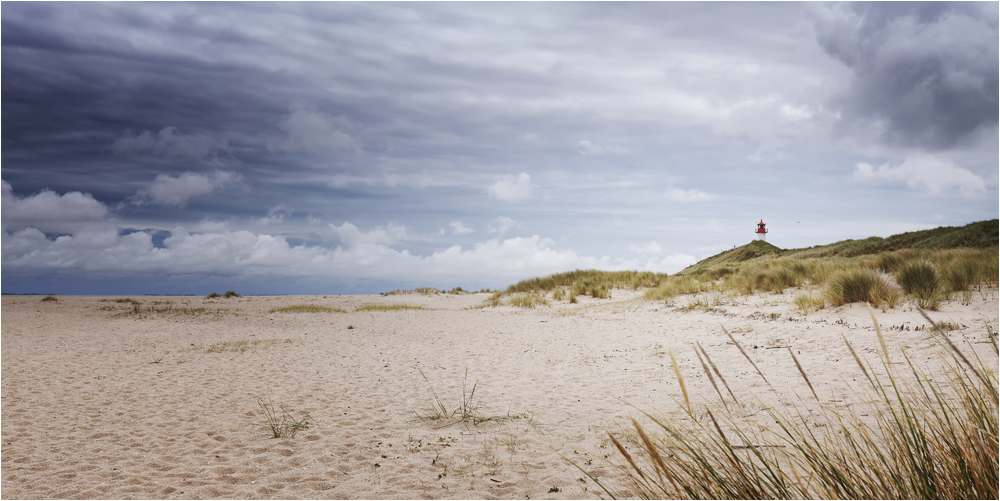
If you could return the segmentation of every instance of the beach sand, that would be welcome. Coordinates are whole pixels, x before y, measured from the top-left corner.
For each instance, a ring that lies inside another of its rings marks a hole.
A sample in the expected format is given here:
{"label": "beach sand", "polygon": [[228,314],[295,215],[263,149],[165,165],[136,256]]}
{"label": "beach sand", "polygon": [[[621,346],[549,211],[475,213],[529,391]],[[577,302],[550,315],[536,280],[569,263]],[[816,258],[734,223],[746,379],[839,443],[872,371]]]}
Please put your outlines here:
{"label": "beach sand", "polygon": [[[562,456],[572,460],[613,489],[622,489],[605,430],[626,430],[644,409],[679,415],[683,397],[668,354],[674,350],[695,405],[720,404],[695,355],[694,343],[699,341],[737,392],[748,391],[767,401],[808,409],[814,400],[785,348],[794,350],[824,404],[852,413],[864,404],[853,390],[865,379],[842,342],[846,335],[859,355],[878,365],[878,343],[866,305],[855,304],[802,315],[793,310],[793,297],[802,291],[734,297],[707,293],[696,297],[712,308],[684,309],[695,297],[678,297],[671,304],[642,300],[642,291],[613,290],[612,298],[523,309],[506,306],[476,309],[488,295],[295,296],[206,299],[199,297],[135,297],[142,312],[151,307],[173,310],[132,315],[133,305],[98,297],[65,297],[43,302],[39,296],[2,297],[2,498],[582,498],[600,489]],[[998,323],[998,298],[996,289],[974,294],[970,304],[948,301],[932,317],[964,328],[946,333],[996,373],[998,360],[988,340],[985,322]],[[902,346],[917,363],[938,360],[937,346],[919,314],[908,305],[876,314],[895,355]],[[309,417],[310,427],[291,438],[270,438],[258,398]],[[435,405],[435,394],[450,411],[463,403],[463,383],[480,416],[498,418],[481,423],[417,419]],[[299,303],[344,309],[345,313],[283,313],[270,310]],[[723,332],[729,330],[777,390],[770,390]],[[410,304],[427,310],[353,311],[362,304]]]}

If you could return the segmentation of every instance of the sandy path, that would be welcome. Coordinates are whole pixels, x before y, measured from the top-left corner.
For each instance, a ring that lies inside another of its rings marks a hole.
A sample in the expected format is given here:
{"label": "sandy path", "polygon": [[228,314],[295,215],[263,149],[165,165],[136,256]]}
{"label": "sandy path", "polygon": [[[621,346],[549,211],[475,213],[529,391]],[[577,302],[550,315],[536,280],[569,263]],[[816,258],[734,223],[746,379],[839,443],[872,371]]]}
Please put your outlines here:
{"label": "sandy path", "polygon": [[[2,298],[2,498],[584,498],[597,487],[556,453],[568,456],[614,487],[615,470],[606,463],[605,429],[620,430],[638,411],[625,403],[676,413],[683,398],[667,353],[673,347],[696,402],[718,401],[695,356],[693,342],[700,342],[733,385],[766,395],[766,386],[721,330],[730,330],[781,394],[772,397],[792,405],[809,392],[783,346],[795,350],[820,396],[848,413],[857,403],[845,383],[863,377],[843,345],[842,334],[873,361],[878,346],[866,308],[856,305],[799,316],[790,305],[794,293],[744,297],[700,296],[716,309],[682,311],[691,298],[680,298],[671,305],[638,299],[640,293],[615,290],[612,298],[526,310],[509,307],[473,309],[486,295],[440,295],[255,297],[211,300],[189,297],[136,297],[143,305],[175,309],[139,317],[128,314],[133,305],[96,297],[62,297],[51,303],[32,296]],[[985,336],[984,321],[998,322],[996,290],[977,294],[969,306],[949,301],[934,317],[968,326],[948,333],[955,342],[967,341],[995,372],[998,361]],[[926,322],[908,307],[877,314],[894,346],[903,346],[917,359],[933,359],[933,341],[917,327]],[[415,419],[435,402],[430,386],[450,409],[460,405],[465,369],[481,415],[508,418],[478,425]],[[310,415],[312,426],[292,438],[268,438],[258,397]],[[272,308],[294,304],[311,304],[342,308],[350,313],[269,313]],[[419,305],[433,310],[352,312],[367,303]]]}

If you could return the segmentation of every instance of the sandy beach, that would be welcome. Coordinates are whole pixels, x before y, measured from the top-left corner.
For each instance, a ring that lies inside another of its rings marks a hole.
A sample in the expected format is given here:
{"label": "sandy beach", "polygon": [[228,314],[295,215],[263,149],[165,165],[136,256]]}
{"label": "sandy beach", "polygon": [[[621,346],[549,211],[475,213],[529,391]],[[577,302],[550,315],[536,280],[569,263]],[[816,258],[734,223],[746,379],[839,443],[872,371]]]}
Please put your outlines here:
{"label": "sandy beach", "polygon": [[[488,294],[404,294],[385,296],[263,296],[211,299],[199,297],[132,297],[139,305],[103,297],[2,297],[2,498],[587,498],[599,489],[562,455],[613,489],[624,489],[613,464],[619,461],[604,432],[626,430],[643,409],[678,415],[683,397],[668,355],[673,349],[696,405],[719,403],[695,355],[694,342],[701,343],[731,384],[769,401],[802,408],[808,414],[812,398],[786,348],[794,350],[823,402],[847,413],[861,408],[855,381],[865,379],[844,345],[842,335],[870,362],[877,363],[879,346],[866,305],[853,304],[803,315],[795,311],[793,297],[801,291],[733,297],[714,293],[680,297],[669,303],[642,300],[642,291],[613,290],[610,300],[580,296],[578,305],[561,301],[531,309],[508,306],[477,308]],[[953,299],[931,317],[954,324],[950,339],[997,371],[998,360],[988,340],[986,323],[998,326],[998,290],[976,291],[968,305]],[[908,304],[886,312],[875,310],[893,353],[903,348],[913,360],[934,362],[938,346],[919,313]],[[306,412],[309,426],[290,438],[269,437],[259,398],[298,417]],[[449,411],[463,404],[463,382],[478,416],[492,420],[418,419],[433,412],[436,395]],[[777,390],[770,390],[722,330],[733,334]],[[291,313],[271,310],[292,305],[325,305],[345,312]],[[424,310],[354,311],[366,304],[421,306]],[[707,306],[684,308],[694,300]]]}

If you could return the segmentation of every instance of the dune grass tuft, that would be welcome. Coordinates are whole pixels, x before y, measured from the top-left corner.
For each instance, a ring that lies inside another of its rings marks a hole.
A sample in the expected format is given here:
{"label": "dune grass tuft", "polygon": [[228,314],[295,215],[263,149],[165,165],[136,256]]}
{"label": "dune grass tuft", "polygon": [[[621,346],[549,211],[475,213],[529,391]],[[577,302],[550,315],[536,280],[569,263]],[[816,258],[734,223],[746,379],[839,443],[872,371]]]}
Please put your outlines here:
{"label": "dune grass tuft", "polygon": [[919,307],[926,309],[937,310],[942,300],[944,290],[940,276],[935,265],[925,259],[908,263],[900,266],[897,275],[897,281],[904,291],[915,299]]}
{"label": "dune grass tuft", "polygon": [[495,308],[502,305],[502,300],[501,300],[503,293],[497,290],[481,303],[473,308],[479,309],[488,307]]}
{"label": "dune grass tuft", "polygon": [[508,287],[507,293],[549,292],[559,287],[570,287],[582,294],[589,295],[594,288],[610,290],[616,288],[637,289],[641,287],[649,288],[658,286],[668,275],[660,273],[629,271],[574,270],[545,277],[524,280]]}
{"label": "dune grass tuft", "polygon": [[418,367],[418,371],[428,385],[434,399],[433,404],[421,413],[414,411],[418,421],[429,421],[446,420],[451,421],[444,426],[464,422],[469,422],[476,426],[486,422],[493,422],[502,423],[511,419],[523,419],[530,417],[524,413],[517,414],[495,415],[490,416],[481,414],[479,410],[480,404],[475,398],[475,393],[478,386],[478,380],[475,381],[470,391],[467,386],[468,370],[467,368],[463,378],[461,403],[455,409],[449,409],[439,397],[425,374]]}
{"label": "dune grass tuft", "polygon": [[[814,498],[889,499],[997,499],[1000,446],[998,434],[997,376],[978,359],[973,363],[943,334],[933,331],[942,348],[936,366],[919,366],[903,351],[905,366],[889,360],[886,342],[873,313],[873,321],[882,351],[878,354],[882,371],[869,370],[848,343],[847,348],[865,376],[870,387],[854,389],[865,403],[857,411],[846,413],[819,400],[798,358],[790,352],[790,360],[808,386],[818,410],[807,414],[782,411],[753,395],[763,406],[768,420],[753,419],[739,411],[681,408],[682,418],[646,412],[650,425],[632,422],[635,433],[607,434],[621,458],[618,468],[635,498],[789,499]],[[616,497],[597,478],[587,475],[612,497]]]}
{"label": "dune grass tuft", "polygon": [[146,319],[155,316],[166,316],[164,315],[197,317],[210,314],[217,316],[223,313],[225,310],[218,309],[212,310],[202,307],[193,308],[183,307],[176,307],[168,301],[164,302],[155,301],[151,304],[143,307],[141,302],[132,300],[131,303],[131,308],[120,310],[113,307],[109,308],[100,308],[103,310],[114,311],[116,317],[126,317],[138,319]]}
{"label": "dune grass tuft", "polygon": [[384,312],[391,311],[414,310],[429,310],[421,306],[402,304],[391,304],[387,305],[371,304],[367,304],[365,305],[359,306],[353,311],[377,311]]}
{"label": "dune grass tuft", "polygon": [[706,290],[710,290],[710,287],[703,285],[698,279],[687,277],[671,277],[660,282],[657,287],[646,290],[644,294],[644,298],[650,300],[669,300],[678,295],[699,293]]}
{"label": "dune grass tuft", "polygon": [[268,346],[283,343],[291,343],[292,339],[279,340],[281,339],[256,339],[252,340],[238,340],[217,342],[207,346],[194,345],[193,349],[202,351],[205,353],[244,353],[253,348]]}
{"label": "dune grass tuft", "polygon": [[862,268],[846,270],[832,277],[827,284],[824,292],[827,300],[834,306],[857,302],[867,302],[878,308],[894,308],[902,302],[902,291],[893,278],[885,273],[871,268]]}
{"label": "dune grass tuft", "polygon": [[[430,287],[420,287],[412,290],[408,290],[398,289],[382,293],[380,294],[383,296],[413,294],[431,295],[442,294],[446,293],[446,291],[437,289]],[[457,287],[456,289],[461,292],[461,287]]]}
{"label": "dune grass tuft", "polygon": [[818,297],[807,294],[798,294],[795,298],[794,302],[796,310],[803,315],[825,308],[825,301],[822,297]]}
{"label": "dune grass tuft", "polygon": [[298,418],[293,417],[283,406],[279,406],[279,410],[275,410],[273,405],[269,399],[266,403],[262,398],[258,398],[258,404],[265,416],[265,422],[262,426],[266,429],[272,438],[293,438],[298,431],[309,429],[311,417],[306,413],[300,413]]}
{"label": "dune grass tuft", "polygon": [[346,311],[342,309],[319,305],[300,304],[283,307],[275,308],[268,311],[272,313],[346,313]]}
{"label": "dune grass tuft", "polygon": [[509,301],[509,305],[524,308],[534,308],[541,305],[549,306],[549,301],[539,294],[537,293],[529,293],[525,294],[516,294],[510,297]]}

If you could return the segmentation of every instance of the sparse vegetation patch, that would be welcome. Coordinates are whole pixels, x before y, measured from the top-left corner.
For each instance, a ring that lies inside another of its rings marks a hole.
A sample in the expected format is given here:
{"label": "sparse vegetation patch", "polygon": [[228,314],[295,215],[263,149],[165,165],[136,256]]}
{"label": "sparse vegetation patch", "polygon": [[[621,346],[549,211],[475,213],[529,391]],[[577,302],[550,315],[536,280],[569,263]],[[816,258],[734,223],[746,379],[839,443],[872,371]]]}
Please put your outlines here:
{"label": "sparse vegetation patch", "polygon": [[366,304],[356,308],[355,311],[379,311],[383,312],[390,311],[413,310],[425,310],[429,309],[421,306],[402,304],[391,304],[387,305],[371,304]]}
{"label": "sparse vegetation patch", "polygon": [[346,313],[346,311],[342,309],[319,305],[300,304],[283,307],[275,308],[268,311],[272,313]]}
{"label": "sparse vegetation patch", "polygon": [[517,414],[495,415],[490,416],[481,414],[479,410],[479,403],[475,398],[475,394],[478,383],[478,379],[473,385],[470,391],[467,386],[468,368],[463,378],[461,403],[456,408],[452,409],[445,405],[438,395],[421,369],[417,369],[429,387],[434,399],[433,405],[422,412],[414,411],[419,421],[451,420],[447,425],[463,422],[469,422],[476,426],[486,422],[495,422],[500,423],[512,419],[531,419],[526,413]]}
{"label": "sparse vegetation patch", "polygon": [[262,426],[266,429],[272,438],[293,438],[298,431],[309,429],[311,418],[308,413],[300,413],[298,418],[293,417],[282,405],[277,411],[269,399],[266,403],[262,398],[258,398],[258,404],[265,416],[265,422]]}
{"label": "sparse vegetation patch", "polygon": [[509,300],[510,305],[523,308],[533,308],[542,305],[549,305],[548,300],[538,293],[530,293],[526,294],[514,294]]}
{"label": "sparse vegetation patch", "polygon": [[238,340],[217,342],[207,346],[194,345],[193,349],[199,350],[205,353],[223,353],[227,352],[242,353],[254,348],[268,346],[281,343],[291,343],[292,339],[279,340],[281,339],[256,339],[252,340]]}

